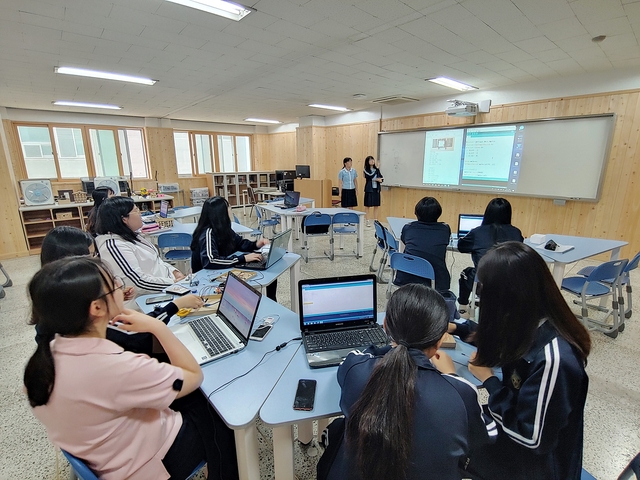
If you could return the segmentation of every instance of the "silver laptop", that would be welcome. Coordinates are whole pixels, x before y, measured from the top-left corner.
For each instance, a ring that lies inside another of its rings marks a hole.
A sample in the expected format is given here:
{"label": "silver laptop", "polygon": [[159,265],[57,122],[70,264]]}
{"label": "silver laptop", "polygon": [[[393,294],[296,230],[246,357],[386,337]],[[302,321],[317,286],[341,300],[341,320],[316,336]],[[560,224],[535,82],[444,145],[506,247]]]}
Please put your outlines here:
{"label": "silver laptop", "polygon": [[377,322],[376,275],[363,275],[301,280],[298,285],[299,295],[300,326],[307,359],[311,369],[339,365],[352,350],[363,350],[372,345],[381,346],[388,344],[388,336]]}
{"label": "silver laptop", "polygon": [[170,328],[175,335],[189,350],[200,365],[239,351],[247,345],[260,302],[261,294],[236,276],[229,273],[219,305],[217,315],[210,315],[193,319],[186,323],[175,325]]}
{"label": "silver laptop", "polygon": [[274,237],[270,244],[268,254],[263,255],[262,261],[249,262],[244,265],[239,268],[257,270],[265,270],[269,268],[282,258],[286,254],[288,245],[292,230],[288,229]]}

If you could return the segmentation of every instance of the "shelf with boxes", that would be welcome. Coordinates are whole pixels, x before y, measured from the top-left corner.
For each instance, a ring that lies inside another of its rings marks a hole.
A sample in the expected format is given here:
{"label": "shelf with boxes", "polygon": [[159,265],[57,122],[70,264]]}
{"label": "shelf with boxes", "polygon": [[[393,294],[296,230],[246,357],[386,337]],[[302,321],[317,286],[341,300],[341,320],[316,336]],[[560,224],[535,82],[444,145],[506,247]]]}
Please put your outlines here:
{"label": "shelf with boxes", "polygon": [[207,181],[209,189],[213,195],[224,197],[229,202],[230,206],[235,207],[245,206],[248,201],[245,193],[248,187],[257,188],[277,188],[275,172],[263,171],[261,172],[238,172],[216,173],[207,176]]}

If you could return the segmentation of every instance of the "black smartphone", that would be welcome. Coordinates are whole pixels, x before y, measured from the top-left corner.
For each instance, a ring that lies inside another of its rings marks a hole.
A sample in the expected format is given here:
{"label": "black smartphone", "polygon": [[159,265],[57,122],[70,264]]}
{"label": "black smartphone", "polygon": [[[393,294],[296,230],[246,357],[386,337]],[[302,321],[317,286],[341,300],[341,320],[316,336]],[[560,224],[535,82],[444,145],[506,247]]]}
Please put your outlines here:
{"label": "black smartphone", "polygon": [[165,294],[147,298],[145,302],[147,305],[165,302],[171,301],[173,299],[173,295],[171,295]]}
{"label": "black smartphone", "polygon": [[317,381],[309,379],[301,379],[298,384],[293,407],[294,410],[311,411],[314,407],[315,394]]}
{"label": "black smartphone", "polygon": [[543,247],[548,250],[554,251],[557,249],[558,245],[553,240],[549,240],[545,246]]}
{"label": "black smartphone", "polygon": [[250,338],[251,340],[262,341],[264,338],[269,332],[273,327],[273,325],[261,325],[251,334]]}

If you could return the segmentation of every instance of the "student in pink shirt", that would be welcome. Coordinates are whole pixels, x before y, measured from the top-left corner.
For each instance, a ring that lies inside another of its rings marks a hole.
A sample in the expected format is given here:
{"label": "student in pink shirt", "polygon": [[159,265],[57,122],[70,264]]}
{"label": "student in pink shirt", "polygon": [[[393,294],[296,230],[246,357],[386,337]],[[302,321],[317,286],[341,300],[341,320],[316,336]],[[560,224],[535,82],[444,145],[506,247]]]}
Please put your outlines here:
{"label": "student in pink shirt", "polygon": [[[238,476],[233,432],[221,420],[198,390],[203,377],[200,367],[189,352],[162,321],[123,308],[123,285],[99,260],[85,257],[70,257],[45,265],[28,284],[32,307],[32,322],[44,333],[25,370],[24,381],[33,413],[44,425],[53,444],[84,460],[101,479],[182,479],[187,477],[203,459],[208,463],[208,479],[236,480]],[[106,339],[107,324],[117,322],[123,330],[152,333],[165,350],[172,364],[157,362],[146,355],[129,352]],[[55,336],[50,343],[45,339]]]}

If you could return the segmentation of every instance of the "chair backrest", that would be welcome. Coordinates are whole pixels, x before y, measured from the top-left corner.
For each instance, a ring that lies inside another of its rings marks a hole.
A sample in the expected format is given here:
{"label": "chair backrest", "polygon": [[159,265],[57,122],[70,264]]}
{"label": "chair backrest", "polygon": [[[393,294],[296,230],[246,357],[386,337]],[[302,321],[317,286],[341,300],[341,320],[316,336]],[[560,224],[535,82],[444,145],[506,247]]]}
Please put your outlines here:
{"label": "chair backrest", "polygon": [[257,205],[254,205],[255,211],[256,211],[256,215],[259,221],[263,218],[262,217],[260,209]]}
{"label": "chair backrest", "polygon": [[359,224],[359,216],[354,213],[335,213],[332,218],[332,222],[335,226],[335,224],[344,224],[346,223]]}
{"label": "chair backrest", "polygon": [[385,240],[387,247],[390,252],[394,252],[399,250],[399,243],[398,241],[392,233],[386,227],[382,227],[384,228]]}
{"label": "chair backrest", "polygon": [[623,271],[628,272],[637,268],[640,262],[640,253],[639,251],[627,265]]}
{"label": "chair backrest", "polygon": [[192,240],[192,235],[187,233],[163,233],[158,236],[158,247],[161,249],[175,247],[185,247],[190,248]]}
{"label": "chair backrest", "polygon": [[83,461],[72,455],[64,450],[61,450],[63,454],[70,464],[72,468],[80,480],[98,480],[98,478],[89,468]]}
{"label": "chair backrest", "polygon": [[339,196],[340,194],[339,187],[332,187],[332,196]]}
{"label": "chair backrest", "polygon": [[233,215],[234,221],[234,222],[240,224],[240,223],[237,216],[235,214]]}
{"label": "chair backrest", "polygon": [[396,271],[400,271],[424,278],[435,282],[435,274],[432,265],[425,259],[412,255],[396,252],[395,252],[390,255],[390,267]]}
{"label": "chair backrest", "polygon": [[375,220],[374,223],[375,232],[375,236],[377,240],[378,246],[381,248],[386,248],[386,241],[385,237],[384,226],[377,220]]}
{"label": "chair backrest", "polygon": [[587,278],[587,282],[592,282],[610,279],[617,279],[628,264],[628,259],[621,259],[619,260],[615,260],[603,263],[598,266],[591,272]]}
{"label": "chair backrest", "polygon": [[324,235],[328,234],[332,221],[331,216],[327,214],[323,214],[319,212],[313,212],[310,214],[305,216],[302,221],[302,230],[305,235]]}
{"label": "chair backrest", "polygon": [[247,187],[247,191],[249,202],[251,205],[255,205],[257,202],[256,195],[253,189],[253,187]]}

